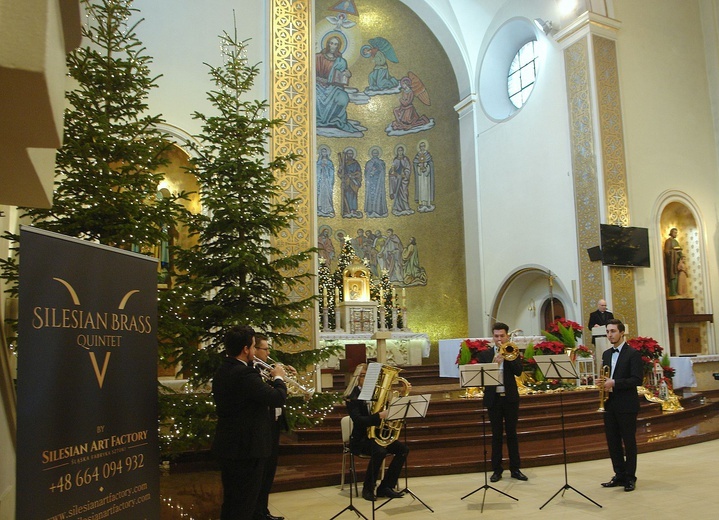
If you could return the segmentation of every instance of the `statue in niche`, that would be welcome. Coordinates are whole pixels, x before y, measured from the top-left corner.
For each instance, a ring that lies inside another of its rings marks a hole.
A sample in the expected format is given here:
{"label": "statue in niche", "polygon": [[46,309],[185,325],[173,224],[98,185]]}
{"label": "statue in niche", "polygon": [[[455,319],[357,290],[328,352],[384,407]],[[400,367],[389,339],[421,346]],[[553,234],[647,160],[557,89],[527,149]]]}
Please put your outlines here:
{"label": "statue in niche", "polygon": [[679,252],[679,260],[677,264],[677,295],[681,297],[689,297],[688,282],[688,271],[686,263],[685,255]]}
{"label": "statue in niche", "polygon": [[678,296],[678,276],[679,272],[678,267],[679,262],[682,255],[682,249],[677,239],[676,239],[678,232],[677,228],[671,228],[669,237],[665,241],[664,246],[665,272],[668,296],[673,297]]}

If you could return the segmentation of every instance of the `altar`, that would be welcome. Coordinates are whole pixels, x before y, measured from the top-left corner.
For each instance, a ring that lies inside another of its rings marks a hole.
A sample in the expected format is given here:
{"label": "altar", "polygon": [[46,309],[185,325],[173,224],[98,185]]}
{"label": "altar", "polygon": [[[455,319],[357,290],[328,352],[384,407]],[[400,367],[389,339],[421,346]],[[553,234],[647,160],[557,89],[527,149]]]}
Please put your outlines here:
{"label": "altar", "polygon": [[[456,361],[459,351],[461,343],[467,338],[454,338],[452,339],[439,340],[439,349],[440,377],[444,377],[459,378],[459,369]],[[529,343],[535,344],[545,340],[544,336],[516,336],[511,340],[523,351]],[[468,338],[474,340],[483,339],[492,342],[492,338]]]}
{"label": "altar", "polygon": [[[422,365],[422,358],[430,357],[430,340],[428,334],[405,331],[389,331],[392,336],[386,340],[387,363],[391,365]],[[359,333],[351,334],[340,332],[321,332],[319,336],[319,347],[354,344],[364,344],[366,348],[366,358],[373,358],[377,356],[377,343],[372,333]],[[339,370],[339,360],[344,358],[344,352],[339,352],[338,355],[330,357],[323,365],[324,368],[333,368]]]}

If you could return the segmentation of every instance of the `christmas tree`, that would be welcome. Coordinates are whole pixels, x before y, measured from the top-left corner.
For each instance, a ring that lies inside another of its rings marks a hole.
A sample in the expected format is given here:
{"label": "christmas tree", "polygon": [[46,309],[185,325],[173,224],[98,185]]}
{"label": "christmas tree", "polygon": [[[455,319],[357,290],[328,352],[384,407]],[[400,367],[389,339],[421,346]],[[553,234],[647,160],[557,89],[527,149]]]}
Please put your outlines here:
{"label": "christmas tree", "polygon": [[[309,260],[312,250],[297,252],[280,251],[272,245],[271,239],[290,226],[295,216],[295,199],[286,198],[277,184],[276,174],[286,169],[295,157],[291,154],[268,159],[266,150],[271,131],[283,122],[265,118],[268,107],[266,101],[244,100],[260,70],[246,61],[246,42],[224,33],[220,38],[224,64],[218,67],[210,66],[210,75],[216,88],[208,93],[209,100],[217,111],[217,115],[193,114],[203,124],[191,173],[197,177],[203,213],[194,215],[188,224],[190,232],[198,238],[198,244],[189,250],[177,250],[177,263],[182,273],[176,283],[184,292],[184,308],[180,312],[187,318],[186,335],[174,357],[193,372],[189,375],[196,383],[211,379],[219,360],[223,337],[228,328],[237,324],[248,324],[271,335],[276,346],[303,340],[291,330],[303,324],[302,311],[313,304],[313,297],[301,299],[292,291],[311,274],[293,274],[301,264]],[[192,341],[199,338],[199,349]]]}

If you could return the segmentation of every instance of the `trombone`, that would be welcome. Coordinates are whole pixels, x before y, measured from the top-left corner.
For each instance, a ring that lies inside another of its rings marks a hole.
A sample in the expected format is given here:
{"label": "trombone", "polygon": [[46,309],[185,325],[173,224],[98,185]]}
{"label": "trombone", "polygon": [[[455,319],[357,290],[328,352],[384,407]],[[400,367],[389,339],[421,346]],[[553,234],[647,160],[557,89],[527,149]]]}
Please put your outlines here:
{"label": "trombone", "polygon": [[270,372],[278,365],[282,366],[285,370],[286,374],[284,378],[288,388],[288,393],[292,395],[301,395],[307,399],[311,398],[315,392],[315,388],[307,388],[301,384],[293,377],[290,374],[297,376],[297,370],[290,366],[279,363],[268,356],[268,363],[257,358],[254,359],[255,366],[259,368],[260,373],[263,378],[268,381],[272,379]]}

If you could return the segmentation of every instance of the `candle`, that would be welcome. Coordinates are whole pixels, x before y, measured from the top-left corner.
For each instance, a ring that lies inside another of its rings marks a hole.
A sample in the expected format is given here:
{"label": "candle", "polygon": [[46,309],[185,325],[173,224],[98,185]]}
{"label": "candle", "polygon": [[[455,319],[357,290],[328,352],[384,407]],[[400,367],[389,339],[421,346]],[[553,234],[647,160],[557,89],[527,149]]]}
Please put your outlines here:
{"label": "candle", "polygon": [[403,308],[406,307],[406,294],[404,286],[401,291],[402,301],[402,306]]}
{"label": "candle", "polygon": [[396,289],[393,285],[392,290],[392,304],[395,305],[396,303]]}
{"label": "candle", "polygon": [[383,290],[382,286],[380,286],[379,291],[379,299],[380,305],[383,305]]}
{"label": "candle", "polygon": [[339,290],[336,286],[335,288],[335,304],[336,306],[339,302]]}
{"label": "candle", "polygon": [[323,297],[323,307],[326,308],[327,308],[328,303],[327,300],[327,293],[326,288],[323,287],[322,289]]}

